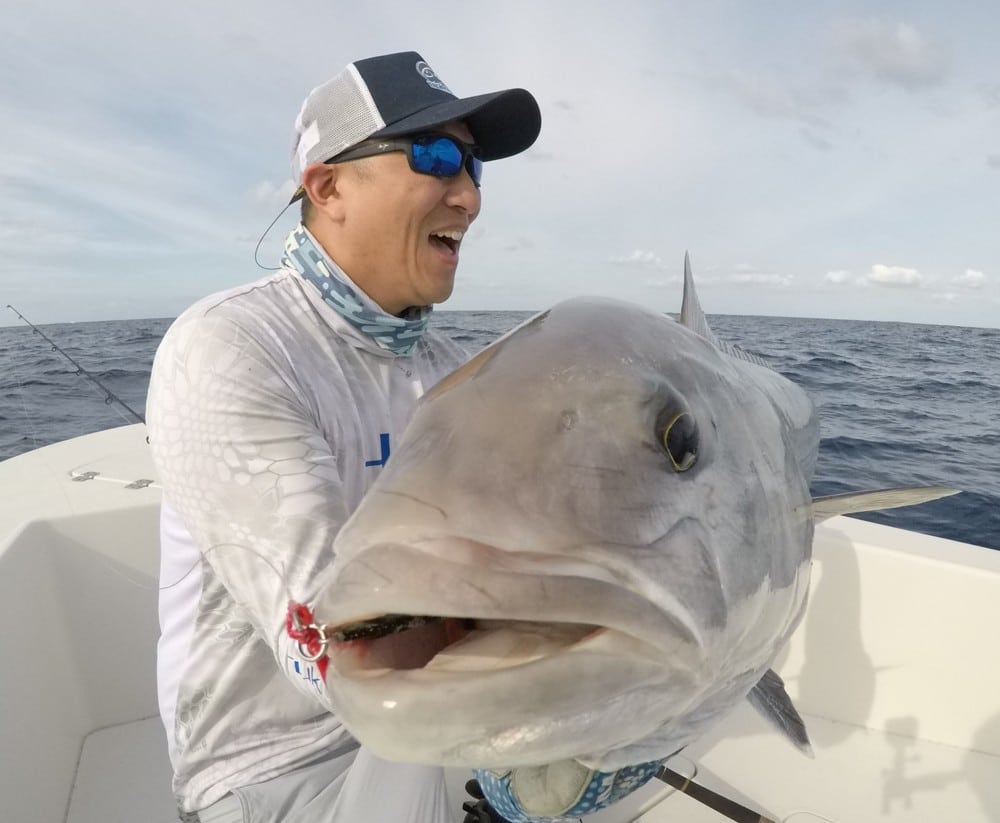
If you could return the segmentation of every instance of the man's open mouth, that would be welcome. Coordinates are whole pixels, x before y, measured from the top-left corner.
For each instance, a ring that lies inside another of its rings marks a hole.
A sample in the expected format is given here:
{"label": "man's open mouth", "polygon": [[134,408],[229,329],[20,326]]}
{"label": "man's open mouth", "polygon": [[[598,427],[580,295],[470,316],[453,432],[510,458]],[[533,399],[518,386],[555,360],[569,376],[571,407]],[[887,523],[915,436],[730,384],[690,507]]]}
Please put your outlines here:
{"label": "man's open mouth", "polygon": [[457,254],[464,233],[459,230],[443,230],[430,233],[430,243],[446,251],[450,254]]}
{"label": "man's open mouth", "polygon": [[554,623],[508,620],[489,620],[419,615],[387,614],[367,619],[349,622],[326,632],[332,640],[329,650],[332,665],[343,677],[368,678],[402,670],[423,670],[431,672],[482,672],[513,667],[557,654],[603,631],[603,627],[594,624]]}

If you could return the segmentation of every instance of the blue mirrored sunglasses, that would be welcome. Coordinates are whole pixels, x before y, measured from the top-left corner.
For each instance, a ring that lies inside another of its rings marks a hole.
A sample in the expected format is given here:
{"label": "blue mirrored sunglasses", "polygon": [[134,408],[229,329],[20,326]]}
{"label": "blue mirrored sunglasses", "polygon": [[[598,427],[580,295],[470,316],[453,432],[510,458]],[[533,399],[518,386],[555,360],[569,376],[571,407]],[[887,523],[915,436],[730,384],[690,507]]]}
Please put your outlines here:
{"label": "blue mirrored sunglasses", "polygon": [[327,162],[336,163],[368,157],[394,151],[405,151],[411,170],[419,173],[444,178],[457,176],[464,167],[477,188],[480,188],[483,162],[478,155],[478,148],[446,133],[423,133],[396,139],[374,140],[343,152]]}

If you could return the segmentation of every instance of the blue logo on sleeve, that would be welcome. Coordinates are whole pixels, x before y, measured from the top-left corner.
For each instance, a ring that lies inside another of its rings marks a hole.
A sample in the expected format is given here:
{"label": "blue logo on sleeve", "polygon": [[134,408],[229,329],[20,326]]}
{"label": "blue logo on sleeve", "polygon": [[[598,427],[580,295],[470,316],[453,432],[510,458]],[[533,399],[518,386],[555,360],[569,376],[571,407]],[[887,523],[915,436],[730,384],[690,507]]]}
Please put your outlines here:
{"label": "blue logo on sleeve", "polygon": [[380,436],[381,459],[369,460],[365,462],[365,467],[380,467],[385,465],[390,455],[390,433],[381,433]]}
{"label": "blue logo on sleeve", "polygon": [[309,663],[301,662],[290,655],[286,655],[286,661],[297,676],[311,685],[318,691],[323,691],[324,682],[319,671],[313,664]]}

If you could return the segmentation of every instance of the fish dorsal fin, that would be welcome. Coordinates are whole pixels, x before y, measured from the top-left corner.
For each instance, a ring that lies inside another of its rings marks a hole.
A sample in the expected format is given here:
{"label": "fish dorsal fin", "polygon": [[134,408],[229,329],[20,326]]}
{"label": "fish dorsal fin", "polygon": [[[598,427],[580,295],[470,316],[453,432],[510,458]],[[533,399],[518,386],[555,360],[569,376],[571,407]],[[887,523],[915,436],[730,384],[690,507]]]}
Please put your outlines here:
{"label": "fish dorsal fin", "polygon": [[685,251],[684,266],[684,280],[682,304],[680,315],[680,323],[708,341],[718,349],[736,358],[762,366],[768,367],[766,362],[758,357],[737,347],[719,340],[709,326],[707,318],[700,304],[694,284],[690,263],[689,253]]}
{"label": "fish dorsal fin", "polygon": [[690,263],[689,253],[685,251],[684,264],[684,276],[682,305],[680,315],[680,323],[698,334],[716,346],[720,346],[719,342],[709,326],[706,315],[701,307],[694,284]]}
{"label": "fish dorsal fin", "polygon": [[956,494],[958,490],[945,487],[904,487],[856,493],[848,493],[814,498],[812,502],[813,521],[819,522],[838,515],[910,506]]}
{"label": "fish dorsal fin", "polygon": [[799,750],[811,757],[813,753],[804,722],[798,713],[785,689],[783,679],[770,668],[747,695],[748,700],[755,709],[778,730],[782,732]]}

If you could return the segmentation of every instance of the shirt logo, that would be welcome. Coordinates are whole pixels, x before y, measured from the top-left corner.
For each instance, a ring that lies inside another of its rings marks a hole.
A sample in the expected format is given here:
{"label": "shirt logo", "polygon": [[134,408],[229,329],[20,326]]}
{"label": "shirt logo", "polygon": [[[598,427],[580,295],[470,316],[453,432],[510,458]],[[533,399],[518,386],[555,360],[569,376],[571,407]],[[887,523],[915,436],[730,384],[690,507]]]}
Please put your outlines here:
{"label": "shirt logo", "polygon": [[415,67],[417,71],[424,79],[431,88],[450,94],[453,94],[448,87],[440,79],[433,70],[426,62],[421,60],[416,63]]}
{"label": "shirt logo", "polygon": [[296,676],[305,681],[315,688],[318,692],[322,692],[325,684],[321,673],[315,665],[303,662],[287,654],[285,660]]}
{"label": "shirt logo", "polygon": [[364,463],[366,467],[380,467],[385,465],[390,455],[390,433],[380,433],[380,443],[381,455],[379,459],[368,460]]}

